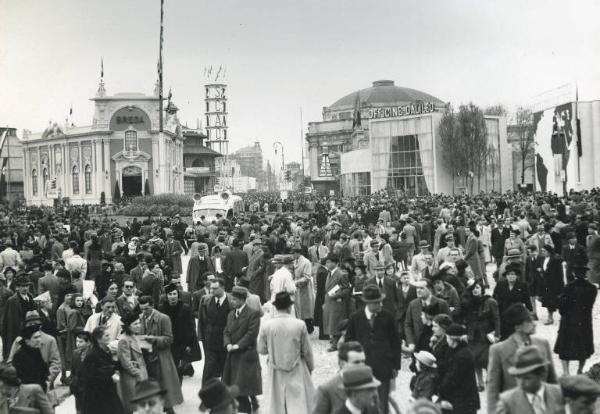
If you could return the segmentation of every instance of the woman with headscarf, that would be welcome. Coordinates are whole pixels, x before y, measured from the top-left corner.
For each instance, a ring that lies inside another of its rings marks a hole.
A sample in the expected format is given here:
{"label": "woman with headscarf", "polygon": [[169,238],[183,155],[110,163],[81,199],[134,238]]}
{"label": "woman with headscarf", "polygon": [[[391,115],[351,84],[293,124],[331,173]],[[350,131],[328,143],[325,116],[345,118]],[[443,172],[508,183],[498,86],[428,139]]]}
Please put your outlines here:
{"label": "woman with headscarf", "polygon": [[485,294],[485,290],[481,282],[472,280],[461,297],[461,313],[466,324],[468,339],[468,344],[474,358],[477,378],[478,388],[480,392],[484,390],[483,369],[487,369],[489,346],[499,340],[501,334],[500,329],[500,319],[497,302],[491,297]]}
{"label": "woman with headscarf", "polygon": [[119,340],[117,353],[120,366],[120,379],[119,384],[120,396],[126,413],[132,413],[136,410],[136,406],[129,401],[135,397],[135,387],[138,382],[148,379],[148,375],[141,345],[137,338],[141,331],[141,324],[138,313],[127,313],[121,320],[124,336]]}
{"label": "woman with headscarf", "polygon": [[88,351],[84,360],[80,371],[83,390],[82,413],[89,414],[123,414],[123,408],[117,392],[117,384],[120,378],[115,362],[108,347],[111,340],[111,334],[104,327],[100,326],[93,330],[92,335],[92,346]]}

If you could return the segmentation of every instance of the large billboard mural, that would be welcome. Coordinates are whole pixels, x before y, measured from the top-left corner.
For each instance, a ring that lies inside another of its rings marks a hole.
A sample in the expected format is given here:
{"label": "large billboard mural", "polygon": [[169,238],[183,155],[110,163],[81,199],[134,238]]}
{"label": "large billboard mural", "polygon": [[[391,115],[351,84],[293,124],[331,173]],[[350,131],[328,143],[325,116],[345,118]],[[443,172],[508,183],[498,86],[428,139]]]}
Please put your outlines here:
{"label": "large billboard mural", "polygon": [[575,103],[567,103],[534,114],[533,118],[535,133],[535,146],[536,156],[535,162],[537,185],[539,191],[556,193],[560,195],[574,187],[576,180],[576,159],[578,155],[576,129],[576,118],[574,114]]}

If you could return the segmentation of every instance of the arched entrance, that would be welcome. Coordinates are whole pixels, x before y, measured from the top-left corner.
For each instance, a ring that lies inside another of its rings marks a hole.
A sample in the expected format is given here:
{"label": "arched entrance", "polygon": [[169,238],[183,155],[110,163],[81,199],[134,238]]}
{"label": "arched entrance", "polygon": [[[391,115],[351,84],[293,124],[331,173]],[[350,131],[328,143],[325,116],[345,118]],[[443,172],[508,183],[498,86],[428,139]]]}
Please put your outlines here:
{"label": "arched entrance", "polygon": [[142,195],[143,184],[142,177],[142,168],[135,166],[129,166],[122,169],[122,186],[123,196],[138,196]]}

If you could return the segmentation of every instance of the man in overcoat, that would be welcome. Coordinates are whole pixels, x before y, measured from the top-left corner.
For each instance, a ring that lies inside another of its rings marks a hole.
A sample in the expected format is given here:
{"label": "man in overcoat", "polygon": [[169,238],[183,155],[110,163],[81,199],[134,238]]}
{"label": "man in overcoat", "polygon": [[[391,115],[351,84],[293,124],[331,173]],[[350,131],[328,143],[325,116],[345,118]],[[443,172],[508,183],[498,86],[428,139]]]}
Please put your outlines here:
{"label": "man in overcoat", "polygon": [[9,298],[6,302],[6,307],[3,314],[2,327],[3,355],[5,361],[9,355],[10,349],[15,339],[19,336],[21,328],[26,316],[27,312],[37,310],[32,296],[28,292],[30,283],[27,277],[23,275],[15,278],[13,284],[16,289],[16,293]]}
{"label": "man in overcoat", "polygon": [[204,287],[205,280],[201,277],[207,272],[214,272],[214,266],[212,261],[208,256],[208,247],[206,243],[200,243],[198,250],[198,254],[190,258],[188,265],[186,278],[187,288],[189,292],[194,292]]}
{"label": "man in overcoat", "polygon": [[325,284],[325,293],[323,319],[324,333],[330,336],[330,346],[328,350],[330,352],[337,350],[337,342],[342,334],[337,330],[338,326],[341,321],[348,318],[349,312],[349,302],[351,294],[351,287],[346,273],[338,267],[339,259],[337,255],[330,253],[327,257],[326,262],[326,266],[329,272]]}
{"label": "man in overcoat", "polygon": [[248,291],[245,287],[235,286],[232,290],[230,300],[233,310],[228,314],[226,327],[223,334],[224,342],[227,353],[223,375],[223,382],[228,385],[236,385],[239,390],[238,400],[240,413],[248,413],[255,412],[258,408],[258,402],[256,396],[262,394],[262,387],[261,368],[256,347],[257,339],[260,327],[260,312],[246,305]]}
{"label": "man in overcoat", "polygon": [[222,376],[227,355],[227,351],[224,345],[224,339],[223,335],[226,325],[228,315],[231,309],[231,305],[229,299],[224,290],[225,282],[223,279],[219,278],[211,282],[210,289],[210,295],[204,297],[199,310],[199,330],[198,335],[203,344],[205,355],[205,362],[202,380],[203,384],[211,378],[218,378]]}
{"label": "man in overcoat", "polygon": [[373,284],[377,285],[382,293],[386,297],[383,301],[383,308],[390,313],[394,315],[396,314],[398,307],[398,301],[396,291],[396,284],[393,279],[385,275],[385,268],[382,264],[375,267],[376,272],[376,276],[371,278],[367,279],[363,286]]}
{"label": "man in overcoat", "polygon": [[551,383],[557,383],[557,377],[553,364],[550,346],[547,340],[532,336],[535,332],[535,324],[528,309],[521,303],[515,303],[505,310],[503,321],[509,324],[514,332],[505,340],[492,345],[489,350],[489,359],[487,373],[487,396],[488,412],[495,412],[500,393],[515,387],[517,383],[515,378],[509,373],[508,369],[516,364],[516,353],[519,348],[528,345],[534,345],[538,347],[542,356],[548,363],[547,373],[544,381]]}
{"label": "man in overcoat", "polygon": [[154,309],[154,302],[151,296],[142,296],[139,300],[140,309],[142,313],[140,320],[141,322],[141,337],[147,342],[151,344],[152,348],[149,352],[148,363],[149,376],[157,378],[162,389],[166,390],[165,399],[165,407],[167,412],[174,413],[173,406],[183,403],[183,396],[181,390],[178,373],[171,352],[171,346],[173,342],[173,336],[170,318],[166,315]]}
{"label": "man in overcoat", "polygon": [[164,248],[165,254],[165,258],[171,260],[172,266],[172,275],[181,275],[182,271],[182,266],[181,255],[184,250],[179,240],[175,240],[173,233],[169,233],[167,237],[167,241]]}
{"label": "man in overcoat", "polygon": [[294,279],[296,287],[295,297],[294,304],[295,302],[296,317],[306,322],[309,335],[314,331],[313,323],[314,309],[315,300],[314,287],[312,275],[312,266],[310,261],[302,255],[302,249],[299,245],[293,249],[294,263]]}
{"label": "man in overcoat", "polygon": [[400,355],[401,343],[395,320],[395,316],[383,309],[382,303],[385,297],[377,285],[368,285],[363,288],[362,300],[365,304],[365,308],[356,311],[350,315],[345,337],[345,341],[357,341],[363,346],[366,356],[366,362],[373,370],[373,374],[381,383],[378,390],[382,413],[387,414],[391,380],[396,377],[400,366]]}

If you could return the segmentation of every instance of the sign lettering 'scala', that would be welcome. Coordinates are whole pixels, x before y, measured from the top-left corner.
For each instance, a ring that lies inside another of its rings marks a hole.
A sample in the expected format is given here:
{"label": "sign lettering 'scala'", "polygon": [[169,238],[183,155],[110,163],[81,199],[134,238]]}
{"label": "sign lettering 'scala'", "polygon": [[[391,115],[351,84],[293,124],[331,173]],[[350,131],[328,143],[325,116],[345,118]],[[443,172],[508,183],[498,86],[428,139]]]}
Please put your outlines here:
{"label": "sign lettering 'scala'", "polygon": [[431,102],[419,102],[406,105],[387,107],[377,107],[369,109],[369,118],[371,119],[395,117],[401,117],[431,113],[435,111],[435,104]]}

